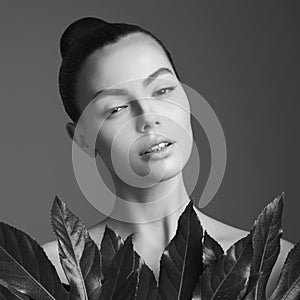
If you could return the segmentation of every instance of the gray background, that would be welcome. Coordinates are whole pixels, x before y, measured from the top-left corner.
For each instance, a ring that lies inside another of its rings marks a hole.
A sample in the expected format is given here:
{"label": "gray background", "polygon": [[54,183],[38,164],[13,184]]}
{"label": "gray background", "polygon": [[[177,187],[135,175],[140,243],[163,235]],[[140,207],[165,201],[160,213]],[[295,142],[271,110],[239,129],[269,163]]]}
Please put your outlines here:
{"label": "gray background", "polygon": [[[1,111],[0,188],[1,201],[0,220],[23,230],[41,243],[55,238],[50,225],[50,209],[54,198],[57,194],[79,218],[89,227],[104,217],[85,199],[78,187],[73,173],[71,157],[71,143],[64,130],[65,123],[69,120],[64,112],[58,92],[57,78],[60,59],[58,44],[61,33],[72,21],[85,16],[96,16],[112,22],[125,22],[137,24],[153,32],[164,42],[172,54],[183,82],[199,92],[210,104],[221,122],[227,142],[228,157],[226,171],[222,184],[215,197],[202,211],[207,214],[230,225],[249,230],[258,215],[266,205],[282,192],[286,193],[283,217],[284,238],[294,242],[299,241],[299,200],[298,194],[299,174],[299,58],[299,4],[295,1],[256,1],[202,1],[122,1],[1,1],[0,16]],[[195,195],[201,192],[209,171],[209,147],[204,135],[199,151],[201,156],[201,174]],[[188,168],[185,173],[188,181]]]}

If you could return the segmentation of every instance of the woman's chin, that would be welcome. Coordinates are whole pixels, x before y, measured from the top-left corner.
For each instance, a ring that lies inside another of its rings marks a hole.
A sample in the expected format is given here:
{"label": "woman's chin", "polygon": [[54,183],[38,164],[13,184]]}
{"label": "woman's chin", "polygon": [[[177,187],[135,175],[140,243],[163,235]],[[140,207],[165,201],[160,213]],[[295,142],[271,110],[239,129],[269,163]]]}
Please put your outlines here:
{"label": "woman's chin", "polygon": [[145,181],[156,183],[170,179],[182,172],[183,166],[181,166],[181,159],[175,156],[167,159],[157,160],[152,160],[147,163],[143,162],[132,166],[134,171],[136,175],[141,177],[145,177]]}

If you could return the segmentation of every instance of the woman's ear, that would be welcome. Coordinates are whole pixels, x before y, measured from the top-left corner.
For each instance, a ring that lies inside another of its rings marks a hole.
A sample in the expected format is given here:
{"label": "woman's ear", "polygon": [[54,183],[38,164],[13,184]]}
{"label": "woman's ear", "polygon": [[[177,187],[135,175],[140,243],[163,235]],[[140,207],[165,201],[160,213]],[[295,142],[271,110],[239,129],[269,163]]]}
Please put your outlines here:
{"label": "woman's ear", "polygon": [[87,153],[90,157],[95,158],[96,154],[96,153],[95,149],[91,149],[94,148],[90,146],[86,139],[84,135],[77,130],[75,132],[76,124],[68,122],[65,127],[66,127],[66,130],[69,137],[76,142],[76,143],[80,148],[82,150]]}

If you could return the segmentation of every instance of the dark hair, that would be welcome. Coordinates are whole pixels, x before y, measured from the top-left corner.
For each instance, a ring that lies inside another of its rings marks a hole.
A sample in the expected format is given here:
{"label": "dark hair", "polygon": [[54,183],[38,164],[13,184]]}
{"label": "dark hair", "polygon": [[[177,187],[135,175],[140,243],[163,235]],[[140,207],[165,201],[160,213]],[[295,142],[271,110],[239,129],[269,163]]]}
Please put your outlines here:
{"label": "dark hair", "polygon": [[59,90],[65,110],[73,122],[77,122],[81,114],[79,107],[75,100],[77,76],[85,60],[96,50],[105,46],[105,45],[112,44],[120,40],[121,38],[133,33],[141,32],[153,38],[160,45],[167,56],[173,68],[178,79],[179,79],[174,63],[170,54],[161,41],[148,31],[136,25],[121,23],[110,23],[100,19],[92,17],[87,17],[78,20],[69,25],[62,35],[60,41],[60,50],[62,58],[62,62],[59,73]]}

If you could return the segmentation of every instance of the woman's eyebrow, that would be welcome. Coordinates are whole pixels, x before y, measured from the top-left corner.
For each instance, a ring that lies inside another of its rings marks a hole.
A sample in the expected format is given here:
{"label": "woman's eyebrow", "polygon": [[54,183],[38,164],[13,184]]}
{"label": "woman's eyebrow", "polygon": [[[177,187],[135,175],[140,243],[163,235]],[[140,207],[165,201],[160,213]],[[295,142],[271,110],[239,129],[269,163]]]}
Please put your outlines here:
{"label": "woman's eyebrow", "polygon": [[116,89],[112,88],[114,89],[104,89],[97,92],[92,99],[93,101],[98,95],[98,99],[102,98],[102,97],[111,95],[120,96],[128,95],[128,91],[125,89]]}
{"label": "woman's eyebrow", "polygon": [[[120,96],[128,95],[128,91],[125,89],[115,88],[111,88],[113,89],[104,89],[97,92],[92,98],[93,101],[97,96],[99,99],[105,96],[111,95]],[[172,71],[169,68],[165,67],[161,67],[152,73],[146,78],[143,81],[143,83],[144,87],[148,86],[151,82],[155,80],[157,77],[167,73],[174,75]]]}
{"label": "woman's eyebrow", "polygon": [[166,73],[168,73],[172,75],[174,75],[172,71],[168,68],[166,67],[162,67],[158,69],[151,74],[145,79],[144,78],[143,85],[146,87],[148,85],[157,78],[157,77]]}

